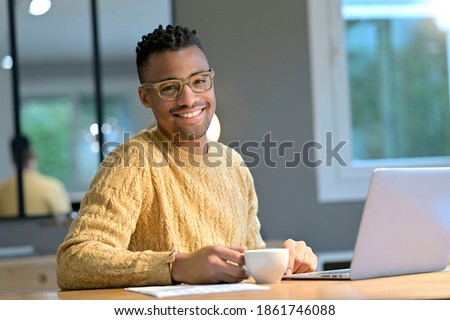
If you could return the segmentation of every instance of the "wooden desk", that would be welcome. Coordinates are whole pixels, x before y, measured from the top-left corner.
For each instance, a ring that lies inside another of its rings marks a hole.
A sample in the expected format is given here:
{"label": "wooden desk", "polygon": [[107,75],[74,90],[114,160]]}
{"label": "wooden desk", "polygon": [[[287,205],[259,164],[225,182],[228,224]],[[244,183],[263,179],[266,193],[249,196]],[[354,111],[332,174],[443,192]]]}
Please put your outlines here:
{"label": "wooden desk", "polygon": [[[277,284],[270,285],[271,289],[264,291],[185,296],[172,298],[176,300],[291,300],[340,300],[379,299],[383,300],[394,299],[450,299],[450,268],[444,271],[432,273],[353,281],[345,280],[287,280]],[[59,300],[129,300],[156,299],[151,296],[126,291],[122,288],[117,289],[80,290],[72,291],[48,291],[11,295],[0,295],[0,299],[13,300],[44,300],[48,299]]]}

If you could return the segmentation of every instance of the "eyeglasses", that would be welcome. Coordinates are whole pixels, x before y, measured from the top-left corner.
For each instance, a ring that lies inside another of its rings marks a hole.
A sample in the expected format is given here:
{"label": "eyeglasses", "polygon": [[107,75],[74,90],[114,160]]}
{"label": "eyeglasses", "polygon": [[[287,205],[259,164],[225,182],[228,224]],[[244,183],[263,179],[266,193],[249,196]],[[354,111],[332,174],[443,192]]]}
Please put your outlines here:
{"label": "eyeglasses", "polygon": [[185,84],[187,84],[191,90],[195,93],[201,93],[211,89],[213,84],[213,80],[215,73],[211,68],[209,71],[203,72],[196,74],[184,79],[173,79],[159,82],[155,83],[142,83],[141,86],[146,89],[155,89],[160,97],[164,100],[173,100],[180,96],[181,93]]}

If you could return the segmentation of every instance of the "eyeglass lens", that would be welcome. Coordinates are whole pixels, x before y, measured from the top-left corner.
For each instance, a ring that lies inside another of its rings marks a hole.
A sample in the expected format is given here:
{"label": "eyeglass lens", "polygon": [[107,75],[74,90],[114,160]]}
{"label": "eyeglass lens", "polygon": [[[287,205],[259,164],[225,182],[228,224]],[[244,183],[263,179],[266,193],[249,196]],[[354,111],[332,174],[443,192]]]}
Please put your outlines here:
{"label": "eyeglass lens", "polygon": [[190,87],[193,92],[199,93],[211,89],[212,85],[212,78],[210,74],[199,74],[191,77],[185,80],[186,81],[180,80],[175,80],[167,81],[163,83],[159,86],[159,93],[163,99],[172,99],[177,97],[181,93],[184,83],[185,83]]}

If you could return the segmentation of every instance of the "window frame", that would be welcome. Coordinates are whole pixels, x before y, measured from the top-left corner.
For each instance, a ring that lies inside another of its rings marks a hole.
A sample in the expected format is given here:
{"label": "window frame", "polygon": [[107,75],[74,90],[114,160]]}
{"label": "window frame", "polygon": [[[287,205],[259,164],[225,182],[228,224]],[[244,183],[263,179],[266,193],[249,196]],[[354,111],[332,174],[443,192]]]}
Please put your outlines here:
{"label": "window frame", "polygon": [[[332,134],[333,146],[342,141],[346,143],[339,153],[346,165],[335,162],[328,166],[322,165],[316,168],[316,179],[318,203],[357,201],[363,201],[366,197],[370,180],[373,170],[378,167],[403,167],[450,166],[450,157],[432,157],[372,160],[352,161],[351,120],[351,111],[350,92],[347,68],[347,62],[345,38],[345,23],[341,13],[341,0],[307,0],[308,20],[309,51],[314,134],[314,139],[323,145],[330,142],[326,135]],[[316,158],[325,159],[328,148],[316,150]]]}

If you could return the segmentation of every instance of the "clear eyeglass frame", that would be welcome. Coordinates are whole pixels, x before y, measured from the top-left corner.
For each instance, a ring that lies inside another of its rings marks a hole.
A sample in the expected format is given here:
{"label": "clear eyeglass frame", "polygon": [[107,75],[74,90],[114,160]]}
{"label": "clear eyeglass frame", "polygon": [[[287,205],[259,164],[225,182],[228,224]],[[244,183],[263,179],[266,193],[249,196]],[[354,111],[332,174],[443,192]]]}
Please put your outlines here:
{"label": "clear eyeglass frame", "polygon": [[[195,93],[201,93],[207,91],[211,89],[213,85],[213,81],[215,73],[211,68],[207,71],[198,73],[186,78],[182,79],[171,79],[154,83],[141,83],[141,87],[145,89],[155,89],[161,99],[166,100],[173,100],[179,97],[183,91],[184,85],[188,85],[191,90]],[[198,83],[196,82],[201,81]]]}

